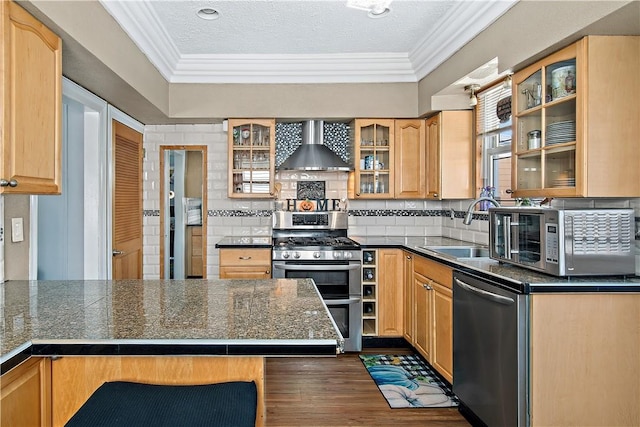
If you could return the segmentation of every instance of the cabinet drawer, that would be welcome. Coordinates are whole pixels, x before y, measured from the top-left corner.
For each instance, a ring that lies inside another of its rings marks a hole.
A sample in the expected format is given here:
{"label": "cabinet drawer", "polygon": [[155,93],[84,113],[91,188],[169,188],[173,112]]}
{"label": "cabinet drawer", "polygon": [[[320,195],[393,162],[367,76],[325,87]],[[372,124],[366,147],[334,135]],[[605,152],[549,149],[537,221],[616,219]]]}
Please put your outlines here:
{"label": "cabinet drawer", "polygon": [[261,266],[237,267],[220,267],[220,279],[266,279],[271,277],[270,267],[265,265]]}
{"label": "cabinet drawer", "polygon": [[452,276],[453,270],[449,267],[439,263],[419,256],[414,256],[414,271],[447,287],[452,289]]}
{"label": "cabinet drawer", "polygon": [[271,249],[220,249],[220,266],[246,266],[269,265],[271,264]]}

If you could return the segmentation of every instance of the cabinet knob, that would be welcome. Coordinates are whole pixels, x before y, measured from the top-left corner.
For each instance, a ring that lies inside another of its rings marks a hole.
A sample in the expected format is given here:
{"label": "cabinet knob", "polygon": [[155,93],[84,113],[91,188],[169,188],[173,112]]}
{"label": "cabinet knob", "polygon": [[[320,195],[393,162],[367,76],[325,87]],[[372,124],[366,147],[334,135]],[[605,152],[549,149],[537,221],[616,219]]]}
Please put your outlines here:
{"label": "cabinet knob", "polygon": [[16,187],[18,184],[18,182],[14,179],[8,181],[4,179],[0,179],[0,187]]}
{"label": "cabinet knob", "polygon": [[515,192],[511,189],[507,189],[504,191],[508,194],[511,194]]}
{"label": "cabinet knob", "polygon": [[423,288],[427,290],[433,290],[433,288],[428,284],[423,284]]}
{"label": "cabinet knob", "polygon": [[356,197],[357,195],[359,198],[360,194],[361,193],[356,193]]}
{"label": "cabinet knob", "polygon": [[435,198],[439,197],[438,196],[438,193],[434,193],[433,196]]}
{"label": "cabinet knob", "polygon": [[266,273],[267,274],[271,274],[271,271],[270,270],[266,270],[265,274]]}
{"label": "cabinet knob", "polygon": [[116,250],[115,249],[112,251],[112,255],[114,256],[123,255],[125,252],[124,251]]}
{"label": "cabinet knob", "polygon": [[411,260],[413,258],[410,256],[406,256],[407,261],[408,260]]}

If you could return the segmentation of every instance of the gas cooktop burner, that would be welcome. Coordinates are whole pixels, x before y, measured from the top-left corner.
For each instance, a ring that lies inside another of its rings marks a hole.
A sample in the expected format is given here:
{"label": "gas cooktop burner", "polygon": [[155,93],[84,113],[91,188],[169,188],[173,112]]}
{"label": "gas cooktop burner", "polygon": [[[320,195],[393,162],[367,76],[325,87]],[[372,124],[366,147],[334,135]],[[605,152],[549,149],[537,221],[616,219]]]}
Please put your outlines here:
{"label": "gas cooktop burner", "polygon": [[279,238],[275,239],[274,246],[277,248],[287,248],[306,249],[306,247],[324,247],[336,249],[352,249],[360,247],[356,242],[346,237],[320,236],[309,237],[291,236],[289,237]]}

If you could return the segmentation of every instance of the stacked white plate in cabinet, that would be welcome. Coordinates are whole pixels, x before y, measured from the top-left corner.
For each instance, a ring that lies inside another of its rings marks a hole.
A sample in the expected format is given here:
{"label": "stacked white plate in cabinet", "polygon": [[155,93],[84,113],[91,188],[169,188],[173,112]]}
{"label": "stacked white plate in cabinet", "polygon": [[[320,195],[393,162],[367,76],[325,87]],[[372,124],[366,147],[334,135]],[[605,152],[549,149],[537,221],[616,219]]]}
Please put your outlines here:
{"label": "stacked white plate in cabinet", "polygon": [[576,126],[575,121],[562,121],[549,124],[546,129],[546,145],[551,145],[574,141],[575,141],[576,137]]}
{"label": "stacked white plate in cabinet", "polygon": [[552,187],[575,187],[575,178],[558,178],[553,181]]}

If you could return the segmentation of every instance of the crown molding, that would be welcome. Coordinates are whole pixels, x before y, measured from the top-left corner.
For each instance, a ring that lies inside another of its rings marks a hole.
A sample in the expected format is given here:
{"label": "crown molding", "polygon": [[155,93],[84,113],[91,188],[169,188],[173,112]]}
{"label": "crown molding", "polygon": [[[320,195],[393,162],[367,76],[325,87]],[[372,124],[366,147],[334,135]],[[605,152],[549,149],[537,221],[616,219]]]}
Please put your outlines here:
{"label": "crown molding", "polygon": [[490,1],[460,1],[445,16],[409,53],[409,57],[418,80],[422,79],[440,65],[518,2],[518,0],[494,0]]}
{"label": "crown molding", "polygon": [[180,56],[179,51],[160,22],[155,12],[146,1],[121,1],[99,0],[101,4],[127,34],[130,38],[149,59],[167,81],[171,79]]}
{"label": "crown molding", "polygon": [[407,54],[380,53],[382,54],[344,54],[290,55],[183,55],[178,63],[169,82],[173,83],[336,83],[413,82],[417,81]]}
{"label": "crown molding", "polygon": [[235,83],[239,84],[298,83],[378,83],[417,82],[442,63],[517,2],[517,0],[459,1],[432,30],[409,53],[372,53],[300,55],[245,55],[241,54],[227,55],[181,55],[152,8],[146,1],[120,1],[98,0],[169,83]]}

